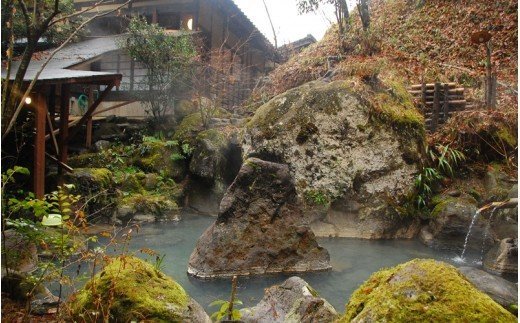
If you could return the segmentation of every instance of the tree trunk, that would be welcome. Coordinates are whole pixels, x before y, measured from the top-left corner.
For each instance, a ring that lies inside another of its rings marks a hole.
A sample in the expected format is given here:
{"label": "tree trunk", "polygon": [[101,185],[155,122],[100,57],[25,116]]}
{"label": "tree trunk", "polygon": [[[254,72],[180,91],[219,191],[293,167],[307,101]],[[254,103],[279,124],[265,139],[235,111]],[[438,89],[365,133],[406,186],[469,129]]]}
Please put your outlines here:
{"label": "tree trunk", "polygon": [[370,15],[367,0],[359,0],[358,4],[357,5],[360,16],[362,23],[363,28],[366,32],[367,31],[370,25]]}

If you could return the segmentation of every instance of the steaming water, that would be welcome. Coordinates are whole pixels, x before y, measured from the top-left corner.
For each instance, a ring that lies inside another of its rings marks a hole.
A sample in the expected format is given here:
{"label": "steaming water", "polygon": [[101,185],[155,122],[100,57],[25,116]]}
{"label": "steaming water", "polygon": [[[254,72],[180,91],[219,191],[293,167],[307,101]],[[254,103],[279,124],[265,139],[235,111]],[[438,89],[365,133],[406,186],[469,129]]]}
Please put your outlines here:
{"label": "steaming water", "polygon": [[[381,240],[383,241],[340,238],[320,238],[319,243],[329,251],[333,268],[331,272],[312,273],[299,275],[308,282],[340,312],[344,312],[344,307],[352,292],[374,272],[384,267],[389,267],[416,258],[432,258],[454,264],[455,252],[449,253],[438,251],[427,247],[415,240]],[[214,220],[214,218],[185,214],[179,223],[160,223],[143,225],[140,229],[138,234],[134,234],[129,246],[130,251],[136,251],[139,256],[149,260],[151,257],[137,252],[140,248],[149,248],[165,256],[161,269],[183,286],[186,291],[205,308],[208,313],[214,312],[217,308],[209,308],[208,304],[217,299],[228,299],[230,291],[230,280],[216,280],[206,281],[193,278],[186,274],[187,262],[190,255],[196,244],[197,239]],[[262,298],[265,288],[281,282],[291,276],[282,274],[249,278],[239,278],[238,285],[238,298],[244,302],[244,306],[253,306]],[[474,256],[478,259],[479,254],[467,256]]]}

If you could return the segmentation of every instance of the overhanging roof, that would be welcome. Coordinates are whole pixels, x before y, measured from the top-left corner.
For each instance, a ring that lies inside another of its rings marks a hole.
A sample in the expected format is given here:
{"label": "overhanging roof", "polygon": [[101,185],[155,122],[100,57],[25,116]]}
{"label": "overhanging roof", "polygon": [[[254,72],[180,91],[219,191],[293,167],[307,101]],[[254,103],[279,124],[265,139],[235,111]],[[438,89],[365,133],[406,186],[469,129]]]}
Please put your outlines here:
{"label": "overhanging roof", "polygon": [[[119,35],[115,36],[96,38],[68,45],[54,55],[42,72],[38,78],[38,82],[43,83],[78,83],[101,84],[107,83],[114,80],[119,80],[123,77],[119,73],[91,71],[85,70],[75,70],[74,66],[109,52],[119,49],[118,42],[124,36]],[[24,78],[25,83],[33,80],[52,51],[52,50],[36,53],[30,63]],[[10,79],[13,80],[20,63],[19,61],[14,61],[10,75]],[[2,79],[6,78],[6,71],[4,63],[2,66]]]}

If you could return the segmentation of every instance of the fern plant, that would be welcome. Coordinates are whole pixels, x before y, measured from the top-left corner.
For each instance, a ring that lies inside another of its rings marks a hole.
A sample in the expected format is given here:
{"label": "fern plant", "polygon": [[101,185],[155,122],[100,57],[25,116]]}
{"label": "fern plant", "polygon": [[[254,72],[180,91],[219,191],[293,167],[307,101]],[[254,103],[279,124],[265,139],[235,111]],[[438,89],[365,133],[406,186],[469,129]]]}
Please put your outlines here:
{"label": "fern plant", "polygon": [[421,172],[416,176],[414,186],[415,184],[414,205],[418,210],[425,208],[432,194],[432,186],[445,177],[454,177],[454,170],[462,164],[466,159],[465,155],[461,152],[446,145],[446,146],[438,144],[432,149],[427,149],[427,153],[428,159],[427,166],[423,168]]}

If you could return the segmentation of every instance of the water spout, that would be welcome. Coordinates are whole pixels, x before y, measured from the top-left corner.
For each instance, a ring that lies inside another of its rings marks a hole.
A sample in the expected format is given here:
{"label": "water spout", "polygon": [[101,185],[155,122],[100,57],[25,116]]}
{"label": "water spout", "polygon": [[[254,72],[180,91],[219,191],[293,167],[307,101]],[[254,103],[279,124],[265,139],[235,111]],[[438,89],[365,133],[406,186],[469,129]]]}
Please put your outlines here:
{"label": "water spout", "polygon": [[481,252],[480,264],[483,264],[484,250],[487,238],[489,234],[491,223],[494,215],[497,209],[497,207],[494,207],[491,212],[488,222],[485,229],[484,236],[482,243]]}
{"label": "water spout", "polygon": [[[491,221],[494,214],[496,210],[508,208],[515,208],[518,204],[518,198],[511,198],[505,201],[497,202],[493,202],[486,205],[477,210],[474,215],[470,224],[468,231],[466,235],[464,244],[463,249],[461,255],[454,258],[453,260],[460,263],[466,262],[464,256],[466,252],[467,246],[472,229],[477,219],[480,214],[488,209],[492,208],[492,209],[489,221]],[[488,224],[484,235],[484,239],[482,243],[481,258],[481,263],[482,260],[485,242],[487,238],[490,224]]]}
{"label": "water spout", "polygon": [[480,209],[475,212],[475,213],[470,224],[468,231],[466,235],[462,253],[461,252],[460,259],[463,263],[465,259],[464,257],[471,232],[477,218],[481,212],[481,209]]}

